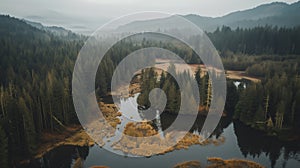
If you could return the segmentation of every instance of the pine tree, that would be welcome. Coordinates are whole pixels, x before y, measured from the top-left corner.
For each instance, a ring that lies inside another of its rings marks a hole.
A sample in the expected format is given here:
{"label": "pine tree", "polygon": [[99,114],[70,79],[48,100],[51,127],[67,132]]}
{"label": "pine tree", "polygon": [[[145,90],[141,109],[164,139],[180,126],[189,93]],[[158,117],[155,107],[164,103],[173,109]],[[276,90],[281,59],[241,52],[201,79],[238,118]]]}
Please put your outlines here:
{"label": "pine tree", "polygon": [[200,93],[199,91],[200,95],[200,106],[204,106],[206,102],[207,96],[207,89],[208,81],[209,77],[207,73],[201,78],[200,89]]}
{"label": "pine tree", "polygon": [[275,124],[276,128],[281,129],[282,129],[284,117],[285,105],[283,101],[280,101],[279,105],[278,103],[275,119]]}
{"label": "pine tree", "polygon": [[210,104],[212,100],[212,93],[213,95],[212,91],[213,93],[212,86],[212,81],[213,80],[209,79],[207,84],[207,88],[206,101],[206,110],[208,110],[210,106]]}
{"label": "pine tree", "polygon": [[195,74],[195,80],[196,80],[198,85],[200,86],[201,82],[201,70],[200,66],[199,66]]}
{"label": "pine tree", "polygon": [[226,114],[230,116],[232,116],[234,113],[235,107],[239,99],[239,94],[237,88],[233,82],[234,81],[228,81],[227,84],[227,92],[225,106]]}
{"label": "pine tree", "polygon": [[23,124],[23,128],[25,137],[24,142],[25,147],[24,152],[29,155],[32,155],[35,149],[36,145],[36,140],[35,129],[33,123],[33,118],[31,113],[27,107],[23,98],[19,98],[18,104],[19,110],[22,115]]}
{"label": "pine tree", "polygon": [[177,97],[176,88],[174,84],[171,84],[169,87],[168,91],[168,95],[167,106],[169,110],[170,108],[170,112],[175,112],[175,111],[177,107]]}

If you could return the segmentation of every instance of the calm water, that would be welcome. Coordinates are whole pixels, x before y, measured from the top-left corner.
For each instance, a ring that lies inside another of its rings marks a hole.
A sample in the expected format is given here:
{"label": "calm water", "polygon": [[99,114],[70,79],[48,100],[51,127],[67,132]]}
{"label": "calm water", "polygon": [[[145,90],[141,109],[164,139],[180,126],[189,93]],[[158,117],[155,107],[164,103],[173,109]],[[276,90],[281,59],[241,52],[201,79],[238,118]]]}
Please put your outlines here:
{"label": "calm water", "polygon": [[[176,164],[184,161],[195,160],[200,161],[202,165],[205,165],[207,157],[221,157],[225,159],[234,158],[239,158],[252,160],[268,167],[275,167],[298,168],[300,167],[299,144],[295,143],[290,143],[286,144],[281,142],[274,138],[266,137],[263,134],[245,126],[235,121],[234,123],[230,123],[218,131],[224,131],[218,136],[224,136],[226,139],[224,143],[218,146],[211,144],[205,146],[195,145],[186,150],[178,150],[162,155],[153,156],[149,158],[132,158],[120,156],[109,152],[104,149],[97,146],[89,147],[64,146],[56,148],[45,155],[44,158],[32,162],[28,167],[44,167],[63,168],[72,167],[76,158],[81,157],[85,167],[88,167],[96,165],[105,165],[113,168],[136,167],[150,168],[157,167],[172,167]],[[224,118],[222,122],[226,123],[227,122]]]}
{"label": "calm water", "polygon": [[[195,145],[192,146],[186,150],[178,150],[162,155],[158,155],[147,158],[133,158],[121,156],[109,152],[104,149],[97,146],[89,147],[63,146],[57,148],[49,152],[41,159],[32,161],[29,165],[23,166],[32,168],[36,167],[55,168],[68,168],[73,167],[76,159],[80,158],[84,165],[84,167],[88,167],[98,165],[104,165],[113,168],[136,167],[151,168],[155,167],[170,168],[179,163],[185,161],[196,160],[200,161],[202,165],[207,165],[207,157],[220,157],[224,159],[236,158],[253,160],[267,167],[272,167],[279,168],[283,167],[290,168],[300,168],[300,146],[299,142],[291,143],[287,143],[281,142],[274,137],[269,137],[263,134],[262,132],[254,130],[238,122],[232,122],[230,119],[222,118],[218,126],[214,132],[211,138],[216,139],[221,137],[225,137],[225,142],[217,146],[210,144],[205,146]],[[161,125],[163,130],[170,125],[176,116],[169,115],[164,113],[161,116]],[[191,131],[196,134],[200,132],[202,126],[205,119],[204,117],[198,117]],[[126,106],[127,100],[121,101],[123,106]]]}

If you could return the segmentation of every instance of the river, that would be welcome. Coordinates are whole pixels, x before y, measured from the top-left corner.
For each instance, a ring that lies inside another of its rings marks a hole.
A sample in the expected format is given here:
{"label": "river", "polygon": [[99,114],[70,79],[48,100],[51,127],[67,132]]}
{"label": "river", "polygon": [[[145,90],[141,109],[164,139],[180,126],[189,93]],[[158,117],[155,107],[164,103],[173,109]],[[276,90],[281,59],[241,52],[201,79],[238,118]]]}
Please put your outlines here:
{"label": "river", "polygon": [[[92,166],[101,165],[107,166],[113,168],[135,167],[152,168],[154,167],[171,168],[178,163],[188,161],[195,160],[200,161],[201,165],[203,166],[207,165],[207,157],[220,157],[224,159],[229,159],[234,158],[251,160],[261,164],[267,167],[281,168],[296,168],[300,167],[300,144],[296,142],[281,142],[275,137],[266,136],[264,133],[253,129],[239,122],[223,117],[211,138],[216,139],[222,138],[225,139],[221,144],[195,145],[192,146],[187,149],[177,150],[161,155],[156,155],[151,157],[135,158],[117,155],[97,146],[87,147],[63,146],[56,148],[44,155],[43,158],[32,161],[27,165],[22,167],[28,167],[33,168],[37,167],[54,168],[66,168],[73,167],[76,160],[80,159],[87,168]],[[169,126],[175,118],[176,116],[162,113],[161,118],[161,124],[163,129]],[[206,117],[199,116],[191,130],[195,134],[199,133]],[[124,100],[122,105],[125,107],[129,100]]]}

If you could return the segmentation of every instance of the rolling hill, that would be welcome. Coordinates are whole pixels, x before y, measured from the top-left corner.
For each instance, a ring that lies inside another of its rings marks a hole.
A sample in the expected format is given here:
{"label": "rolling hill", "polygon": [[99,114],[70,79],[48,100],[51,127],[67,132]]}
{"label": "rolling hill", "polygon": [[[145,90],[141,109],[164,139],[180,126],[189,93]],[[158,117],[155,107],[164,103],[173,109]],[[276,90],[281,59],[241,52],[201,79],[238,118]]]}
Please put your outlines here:
{"label": "rolling hill", "polygon": [[[228,26],[234,29],[238,27],[243,28],[251,28],[259,26],[266,26],[264,25],[283,27],[291,27],[300,26],[300,1],[292,4],[288,4],[281,2],[276,2],[262,5],[252,9],[241,11],[234,12],[224,16],[215,18],[211,17],[205,17],[193,14],[183,15],[183,17],[194,23],[202,29],[206,31],[214,31],[217,27]],[[119,27],[119,29],[124,30],[130,30],[143,29],[150,25],[158,28],[162,24],[167,25],[170,27],[185,28],[177,23],[176,17],[172,16],[171,17],[160,19],[156,19],[144,21],[138,21],[127,24]]]}

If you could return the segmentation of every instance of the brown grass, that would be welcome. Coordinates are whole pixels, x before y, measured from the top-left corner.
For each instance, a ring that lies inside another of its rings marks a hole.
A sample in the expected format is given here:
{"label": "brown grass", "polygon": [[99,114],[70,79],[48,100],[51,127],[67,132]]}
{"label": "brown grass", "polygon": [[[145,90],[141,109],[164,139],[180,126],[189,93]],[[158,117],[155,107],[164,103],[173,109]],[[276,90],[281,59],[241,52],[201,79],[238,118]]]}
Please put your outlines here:
{"label": "brown grass", "polygon": [[[208,168],[263,168],[265,167],[255,162],[247,160],[236,159],[232,159],[224,160],[221,158],[215,157],[211,157],[207,159],[210,164],[205,167]],[[196,161],[186,161],[188,162],[183,162],[178,164],[173,167],[175,168],[200,168],[201,166],[200,162]]]}
{"label": "brown grass", "polygon": [[255,162],[247,160],[236,159],[232,159],[224,160],[220,158],[216,157],[211,157],[207,159],[211,164],[206,167],[209,168],[263,168],[265,167]]}
{"label": "brown grass", "polygon": [[201,168],[201,165],[199,161],[188,161],[186,162],[180,163],[174,166],[174,168]]}

